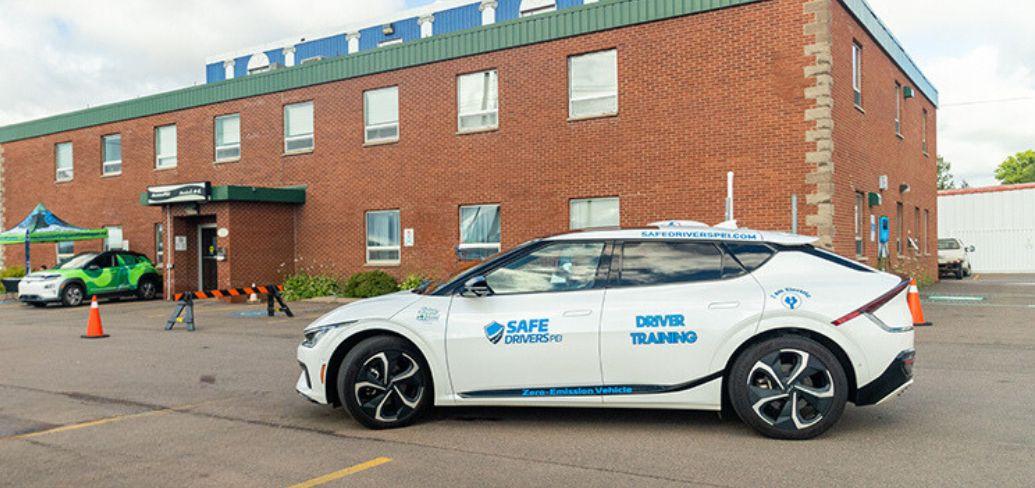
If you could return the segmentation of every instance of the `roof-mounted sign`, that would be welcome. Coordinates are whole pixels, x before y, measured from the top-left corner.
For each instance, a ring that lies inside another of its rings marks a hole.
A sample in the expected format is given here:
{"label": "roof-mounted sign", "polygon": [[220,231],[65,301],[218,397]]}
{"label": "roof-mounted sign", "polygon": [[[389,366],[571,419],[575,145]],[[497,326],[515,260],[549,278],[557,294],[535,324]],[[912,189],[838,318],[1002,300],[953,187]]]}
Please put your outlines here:
{"label": "roof-mounted sign", "polygon": [[156,205],[193,202],[203,202],[208,200],[211,194],[211,182],[199,182],[197,183],[189,183],[174,185],[148,187],[146,195],[148,205]]}

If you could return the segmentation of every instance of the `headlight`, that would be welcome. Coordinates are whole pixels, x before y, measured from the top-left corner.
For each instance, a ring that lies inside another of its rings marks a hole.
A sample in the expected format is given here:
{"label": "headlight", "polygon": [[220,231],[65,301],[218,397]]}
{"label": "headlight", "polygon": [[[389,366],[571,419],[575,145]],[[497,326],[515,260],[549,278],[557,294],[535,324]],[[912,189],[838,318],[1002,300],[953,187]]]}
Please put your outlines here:
{"label": "headlight", "polygon": [[350,321],[346,322],[327,325],[308,330],[304,332],[304,339],[301,345],[308,348],[314,348],[320,340],[329,332],[338,328],[355,323],[357,321]]}

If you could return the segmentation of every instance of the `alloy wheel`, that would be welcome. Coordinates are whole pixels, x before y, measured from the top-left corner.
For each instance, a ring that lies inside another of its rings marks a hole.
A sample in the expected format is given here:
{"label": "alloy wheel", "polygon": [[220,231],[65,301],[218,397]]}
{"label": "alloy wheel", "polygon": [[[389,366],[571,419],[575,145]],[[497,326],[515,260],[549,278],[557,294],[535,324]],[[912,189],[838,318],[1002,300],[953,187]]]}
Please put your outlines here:
{"label": "alloy wheel", "polygon": [[83,302],[83,293],[82,289],[77,286],[72,286],[67,289],[65,293],[68,305],[73,307],[78,306]]}
{"label": "alloy wheel", "polygon": [[799,430],[806,429],[820,422],[830,410],[834,402],[834,382],[826,365],[814,355],[798,349],[782,349],[764,356],[755,363],[747,377],[749,400],[756,415],[771,426],[784,430]]}
{"label": "alloy wheel", "polygon": [[374,419],[383,422],[395,422],[404,420],[415,412],[423,396],[425,389],[423,375],[419,374],[420,364],[412,357],[403,351],[382,351],[371,356],[363,363],[356,378],[353,389],[356,401],[365,414]]}
{"label": "alloy wheel", "polygon": [[150,281],[147,281],[141,284],[141,293],[142,297],[146,300],[150,300],[156,297],[156,287],[154,283]]}

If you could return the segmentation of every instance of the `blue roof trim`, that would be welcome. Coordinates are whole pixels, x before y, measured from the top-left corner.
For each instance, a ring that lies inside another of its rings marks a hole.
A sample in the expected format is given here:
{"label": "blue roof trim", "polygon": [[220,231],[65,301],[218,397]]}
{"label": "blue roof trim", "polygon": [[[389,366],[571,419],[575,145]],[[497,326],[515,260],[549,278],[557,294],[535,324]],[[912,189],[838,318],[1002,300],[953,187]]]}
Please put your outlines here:
{"label": "blue roof trim", "polygon": [[840,0],[846,7],[877,41],[881,46],[915,84],[917,89],[921,91],[937,108],[939,104],[939,92],[923,73],[912,59],[906,52],[898,40],[877,16],[865,0]]}

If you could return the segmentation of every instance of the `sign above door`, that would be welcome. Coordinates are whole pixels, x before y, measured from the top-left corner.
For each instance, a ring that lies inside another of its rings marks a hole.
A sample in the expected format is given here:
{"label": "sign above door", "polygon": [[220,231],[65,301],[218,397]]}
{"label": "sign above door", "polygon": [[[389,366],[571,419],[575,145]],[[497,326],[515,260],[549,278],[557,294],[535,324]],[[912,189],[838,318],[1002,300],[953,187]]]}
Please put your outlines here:
{"label": "sign above door", "polygon": [[157,186],[147,188],[146,196],[148,205],[158,205],[178,203],[201,202],[207,201],[211,194],[211,182],[199,182],[197,183],[188,183],[175,185]]}

